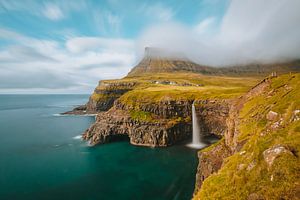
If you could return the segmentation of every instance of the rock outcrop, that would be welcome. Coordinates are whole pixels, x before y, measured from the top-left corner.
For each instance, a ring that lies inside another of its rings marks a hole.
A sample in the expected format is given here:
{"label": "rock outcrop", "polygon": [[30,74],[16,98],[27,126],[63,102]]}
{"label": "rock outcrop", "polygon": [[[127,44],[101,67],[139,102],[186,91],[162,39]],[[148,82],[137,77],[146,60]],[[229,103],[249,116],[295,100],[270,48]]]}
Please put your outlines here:
{"label": "rock outcrop", "polygon": [[[95,123],[83,134],[83,138],[89,141],[91,145],[106,143],[116,140],[122,136],[127,136],[129,139],[131,144],[147,146],[169,146],[190,138],[192,133],[191,112],[192,101],[163,101],[157,104],[145,104],[136,111],[130,106],[123,104],[118,100],[116,100],[113,107],[108,112],[101,112],[97,115]],[[215,100],[209,101],[196,101],[197,106],[196,106],[200,121],[198,122],[203,124],[202,129],[206,135],[213,134],[221,137],[224,133],[226,128],[224,125],[229,108],[225,100],[219,101]],[[137,112],[142,114],[149,115],[149,119],[141,119],[133,117],[132,115]]]}
{"label": "rock outcrop", "polygon": [[196,111],[202,135],[208,135],[213,134],[219,136],[223,136],[226,130],[227,130],[226,121],[229,115],[229,109],[232,102],[231,100],[215,100],[211,99],[213,100],[201,100],[195,101],[196,105]]}
{"label": "rock outcrop", "polygon": [[231,152],[229,148],[225,145],[225,141],[221,140],[218,144],[219,145],[214,145],[207,150],[198,152],[199,163],[197,169],[195,186],[195,190],[194,193],[196,194],[199,190],[200,189],[203,182],[203,181],[211,175],[217,172],[221,167],[223,163],[224,159],[231,155]]}
{"label": "rock outcrop", "polygon": [[271,147],[263,152],[263,156],[266,163],[267,163],[268,167],[271,167],[275,159],[279,157],[280,155],[285,154],[283,153],[289,154],[293,156],[293,154],[291,150],[287,147],[283,145],[276,145],[272,147]]}
{"label": "rock outcrop", "polygon": [[86,103],[86,108],[87,112],[95,112],[108,111],[113,105],[114,101],[124,94],[125,93],[131,90],[136,86],[136,82],[114,82],[100,81],[99,84],[94,91],[87,104]]}
{"label": "rock outcrop", "polygon": [[129,139],[131,144],[137,145],[148,146],[154,146],[152,147],[161,146],[168,146],[177,143],[186,139],[191,135],[191,123],[185,122],[178,122],[172,123],[172,121],[165,119],[160,119],[160,120],[151,122],[134,120],[130,115],[128,111],[124,110],[117,109],[114,107],[107,112],[98,114],[96,121],[83,135],[84,140],[89,140],[90,144],[92,145],[110,142],[116,140],[122,136],[127,136]]}

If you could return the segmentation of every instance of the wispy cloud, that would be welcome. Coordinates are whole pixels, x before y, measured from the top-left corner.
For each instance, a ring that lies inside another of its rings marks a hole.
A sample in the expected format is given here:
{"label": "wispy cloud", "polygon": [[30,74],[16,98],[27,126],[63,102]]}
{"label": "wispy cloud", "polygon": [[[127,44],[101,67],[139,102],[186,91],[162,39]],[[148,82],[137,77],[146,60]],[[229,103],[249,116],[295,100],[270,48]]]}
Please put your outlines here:
{"label": "wispy cloud", "polygon": [[62,11],[58,5],[51,3],[47,3],[45,6],[44,10],[43,8],[43,13],[45,17],[49,18],[51,20],[57,21],[63,19],[64,17],[63,11]]}
{"label": "wispy cloud", "polygon": [[174,10],[170,7],[166,6],[161,3],[152,4],[146,3],[145,4],[144,3],[140,9],[140,12],[146,15],[151,18],[156,19],[160,21],[170,21],[173,17],[175,14]]}
{"label": "wispy cloud", "polygon": [[[68,39],[64,45],[61,45],[55,41],[49,40],[41,40],[26,36],[9,30],[0,29],[0,39],[12,42],[8,47],[0,51],[0,91],[4,92],[6,87],[15,90],[29,88],[42,88],[46,91],[51,92],[59,92],[63,87],[65,92],[85,92],[92,91],[99,79],[115,78],[126,75],[126,74],[135,61],[134,46],[133,41],[124,39],[110,39],[98,37],[77,37]],[[11,37],[6,37],[8,32]]]}
{"label": "wispy cloud", "polygon": [[98,9],[98,8],[92,10],[93,18],[95,26],[98,30],[99,33],[106,35],[119,35],[121,30],[122,22],[122,17],[117,14],[113,14],[110,10],[104,9]]}
{"label": "wispy cloud", "polygon": [[216,21],[217,20],[213,17],[209,17],[203,20],[194,27],[196,28],[194,28],[197,33],[200,34],[207,32],[211,25],[212,26]]}
{"label": "wispy cloud", "polygon": [[125,51],[132,49],[133,49],[134,45],[134,41],[133,40],[123,39],[107,38],[95,37],[76,37],[69,39],[66,43],[66,45],[67,49],[73,53],[80,53],[88,51],[98,50],[100,51],[104,50],[108,50],[116,52]]}

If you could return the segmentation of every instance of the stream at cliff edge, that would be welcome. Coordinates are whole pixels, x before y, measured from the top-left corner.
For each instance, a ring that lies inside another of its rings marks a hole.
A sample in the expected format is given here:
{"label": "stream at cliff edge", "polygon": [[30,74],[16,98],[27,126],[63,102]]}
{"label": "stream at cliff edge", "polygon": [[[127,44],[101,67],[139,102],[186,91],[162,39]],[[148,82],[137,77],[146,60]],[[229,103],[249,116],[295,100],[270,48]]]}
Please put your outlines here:
{"label": "stream at cliff edge", "polygon": [[94,122],[94,117],[70,116],[59,116],[55,114],[70,110],[76,105],[83,104],[88,100],[88,95],[0,95],[0,199],[26,199],[69,199],[76,200],[99,199],[103,200],[116,199],[178,199],[183,200],[191,198],[193,193],[197,163],[197,151],[181,145],[165,148],[153,148],[132,146],[127,141],[117,142],[89,148],[85,142],[80,140],[78,136]]}

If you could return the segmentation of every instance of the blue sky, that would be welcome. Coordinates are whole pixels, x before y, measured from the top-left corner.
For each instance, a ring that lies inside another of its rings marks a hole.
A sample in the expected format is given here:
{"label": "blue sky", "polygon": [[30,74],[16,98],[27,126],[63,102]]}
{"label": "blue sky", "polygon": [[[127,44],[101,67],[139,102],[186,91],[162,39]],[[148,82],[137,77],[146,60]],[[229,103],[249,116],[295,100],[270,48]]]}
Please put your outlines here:
{"label": "blue sky", "polygon": [[185,1],[167,0],[163,1],[155,0],[71,0],[52,1],[32,0],[0,0],[0,93],[90,93],[100,79],[119,78],[126,75],[129,71],[141,58],[145,46],[153,46],[183,52],[193,61],[203,64],[218,66],[257,61],[269,62],[281,59],[293,59],[299,57],[299,25],[300,17],[298,10],[300,4],[298,0],[288,0],[284,1],[268,0],[264,1],[256,0],[189,0]]}
{"label": "blue sky", "polygon": [[148,0],[131,0],[127,1],[117,0],[97,0],[83,1],[79,0],[71,1],[18,1],[8,0],[6,1],[1,1],[0,12],[1,16],[0,21],[1,27],[6,28],[31,37],[47,39],[64,40],[66,36],[89,36],[112,37],[136,38],[144,28],[150,25],[164,21],[174,20],[183,23],[187,25],[194,26],[203,20],[208,17],[222,18],[228,4],[228,0],[198,0],[180,1],[170,0],[166,1]]}

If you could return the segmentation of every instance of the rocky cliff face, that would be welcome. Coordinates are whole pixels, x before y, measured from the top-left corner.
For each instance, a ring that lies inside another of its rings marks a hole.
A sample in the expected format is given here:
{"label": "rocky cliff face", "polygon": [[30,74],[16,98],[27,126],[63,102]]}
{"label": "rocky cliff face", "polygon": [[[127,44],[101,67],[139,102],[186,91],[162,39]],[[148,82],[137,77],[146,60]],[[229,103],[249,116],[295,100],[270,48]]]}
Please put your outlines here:
{"label": "rocky cliff face", "polygon": [[231,100],[222,100],[214,99],[216,100],[211,99],[213,100],[201,100],[195,101],[196,105],[195,107],[196,109],[197,117],[199,121],[199,125],[201,130],[202,135],[208,135],[213,134],[219,136],[223,136],[226,130],[227,130],[226,121],[229,115],[229,109],[232,102]]}
{"label": "rocky cliff face", "polygon": [[122,136],[125,136],[129,138],[131,144],[137,145],[148,146],[168,146],[177,143],[186,139],[191,135],[191,124],[188,122],[178,122],[172,123],[172,120],[162,119],[158,121],[141,121],[133,119],[128,111],[124,110],[117,109],[114,107],[107,112],[98,114],[96,121],[83,135],[84,140],[89,140],[91,145],[105,143],[117,140]]}
{"label": "rocky cliff face", "polygon": [[100,81],[99,84],[94,91],[94,92],[89,99],[88,103],[86,104],[86,108],[87,112],[95,112],[108,111],[113,105],[114,101],[124,94],[125,93],[131,90],[136,86],[136,82],[114,82]]}
{"label": "rocky cliff face", "polygon": [[[109,111],[99,113],[94,124],[83,134],[83,138],[89,141],[91,145],[92,145],[110,142],[116,140],[122,136],[127,136],[129,139],[131,144],[147,146],[168,146],[182,141],[191,137],[192,132],[191,115],[191,109],[192,101],[163,101],[156,105],[150,104],[146,104],[140,107],[138,111],[134,111],[132,107],[123,104],[117,100]],[[207,134],[214,134],[220,136],[224,135],[226,115],[228,115],[228,107],[224,100],[220,101],[215,100],[213,101],[199,101],[196,107],[199,111],[198,114],[203,124],[202,130]],[[150,117],[144,119],[142,115],[146,115]],[[139,113],[138,117],[134,116]]]}

